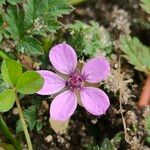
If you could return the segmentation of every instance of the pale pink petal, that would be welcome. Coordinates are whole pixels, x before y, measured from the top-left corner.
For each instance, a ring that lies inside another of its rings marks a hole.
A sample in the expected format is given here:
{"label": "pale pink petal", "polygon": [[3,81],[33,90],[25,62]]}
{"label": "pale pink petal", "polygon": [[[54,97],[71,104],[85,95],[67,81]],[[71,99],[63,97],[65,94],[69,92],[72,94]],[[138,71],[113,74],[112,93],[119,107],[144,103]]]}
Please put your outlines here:
{"label": "pale pink petal", "polygon": [[100,115],[104,114],[110,105],[109,99],[105,92],[97,88],[91,87],[85,87],[81,90],[80,95],[81,93],[81,100],[83,105],[88,112],[94,115]]}
{"label": "pale pink petal", "polygon": [[41,75],[44,79],[44,84],[41,90],[37,92],[37,94],[42,95],[49,95],[54,94],[59,91],[64,87],[65,87],[65,83],[66,81],[62,78],[56,74],[50,71],[44,70],[38,70],[40,71],[36,71],[41,74]]}
{"label": "pale pink petal", "polygon": [[55,46],[50,50],[49,57],[52,64],[55,69],[60,72],[66,74],[71,74],[75,69],[77,65],[77,57],[75,52],[73,48],[69,45],[65,43],[61,43],[63,44],[59,44]]}
{"label": "pale pink petal", "polygon": [[77,106],[77,100],[74,92],[70,91],[65,91],[67,92],[64,92],[55,97],[55,98],[52,102],[50,108],[50,117],[55,120],[62,121],[64,121],[70,118],[70,117],[74,112]]}
{"label": "pale pink petal", "polygon": [[101,58],[95,58],[91,59],[85,63],[84,67],[83,65],[82,74],[83,76],[87,82],[94,83],[100,82],[101,80],[106,79],[106,78],[110,72],[110,65],[108,61],[103,57],[99,57]]}

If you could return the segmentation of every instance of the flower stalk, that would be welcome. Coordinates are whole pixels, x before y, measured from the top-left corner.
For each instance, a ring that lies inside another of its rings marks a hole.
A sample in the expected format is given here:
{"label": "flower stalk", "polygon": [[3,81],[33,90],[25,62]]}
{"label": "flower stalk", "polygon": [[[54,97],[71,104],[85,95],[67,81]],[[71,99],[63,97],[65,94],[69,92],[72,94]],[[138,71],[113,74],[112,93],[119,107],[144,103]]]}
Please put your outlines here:
{"label": "flower stalk", "polygon": [[29,133],[27,127],[23,114],[21,106],[19,100],[18,96],[16,94],[16,104],[19,111],[19,114],[23,129],[25,136],[27,142],[28,150],[33,150],[31,141]]}
{"label": "flower stalk", "polygon": [[149,74],[146,81],[144,86],[143,89],[140,99],[138,104],[141,108],[142,107],[146,106],[150,104],[150,74]]}
{"label": "flower stalk", "polygon": [[5,136],[14,146],[16,150],[22,150],[21,144],[17,141],[7,126],[4,120],[3,119],[2,115],[0,113],[0,130]]}

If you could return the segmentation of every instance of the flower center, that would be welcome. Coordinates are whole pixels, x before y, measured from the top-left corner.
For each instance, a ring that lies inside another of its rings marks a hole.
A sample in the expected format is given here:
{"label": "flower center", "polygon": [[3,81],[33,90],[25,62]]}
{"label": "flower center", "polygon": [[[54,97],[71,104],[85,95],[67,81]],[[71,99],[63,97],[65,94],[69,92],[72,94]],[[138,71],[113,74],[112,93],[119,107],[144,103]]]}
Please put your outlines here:
{"label": "flower center", "polygon": [[71,89],[76,89],[81,88],[83,84],[83,80],[81,76],[79,75],[81,74],[75,73],[71,75],[69,79],[66,83],[66,86],[70,88]]}

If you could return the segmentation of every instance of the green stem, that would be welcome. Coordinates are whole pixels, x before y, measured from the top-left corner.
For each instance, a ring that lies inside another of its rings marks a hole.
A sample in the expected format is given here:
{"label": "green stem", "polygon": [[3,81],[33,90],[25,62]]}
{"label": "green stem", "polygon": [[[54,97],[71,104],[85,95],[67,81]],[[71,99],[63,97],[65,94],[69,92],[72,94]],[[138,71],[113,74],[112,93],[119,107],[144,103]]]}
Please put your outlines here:
{"label": "green stem", "polygon": [[31,141],[29,133],[27,127],[23,114],[21,106],[19,100],[18,96],[16,94],[16,104],[19,111],[19,114],[22,125],[24,131],[25,137],[27,142],[28,150],[33,150]]}
{"label": "green stem", "polygon": [[71,5],[75,6],[79,5],[84,2],[88,1],[86,0],[68,0],[68,3]]}
{"label": "green stem", "polygon": [[3,119],[1,113],[0,116],[0,130],[11,143],[13,144],[16,149],[17,150],[22,150],[21,145],[15,138],[7,126],[4,120]]}

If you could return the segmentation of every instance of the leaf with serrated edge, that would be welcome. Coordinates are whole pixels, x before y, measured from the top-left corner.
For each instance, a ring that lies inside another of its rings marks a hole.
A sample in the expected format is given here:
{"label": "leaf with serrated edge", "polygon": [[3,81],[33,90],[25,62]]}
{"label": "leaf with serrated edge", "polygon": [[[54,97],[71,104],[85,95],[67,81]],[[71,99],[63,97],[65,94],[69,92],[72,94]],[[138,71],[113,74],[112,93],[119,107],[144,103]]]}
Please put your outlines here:
{"label": "leaf with serrated edge", "polygon": [[149,73],[150,71],[150,48],[145,46],[146,45],[144,45],[135,37],[131,38],[131,36],[121,36],[120,41],[120,46],[121,50],[125,53],[124,57],[133,65],[134,65],[135,69],[139,70],[140,71],[144,71],[142,72]]}
{"label": "leaf with serrated edge", "polygon": [[145,11],[150,14],[150,0],[141,0],[142,3],[140,5],[143,9]]}

